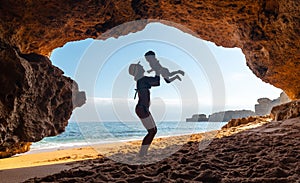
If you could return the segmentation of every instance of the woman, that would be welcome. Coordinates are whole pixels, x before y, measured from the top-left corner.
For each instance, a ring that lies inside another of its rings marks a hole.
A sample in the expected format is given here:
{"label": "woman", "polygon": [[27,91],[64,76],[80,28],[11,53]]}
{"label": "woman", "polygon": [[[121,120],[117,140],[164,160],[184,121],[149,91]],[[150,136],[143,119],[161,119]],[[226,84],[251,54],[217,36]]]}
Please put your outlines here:
{"label": "woman", "polygon": [[137,87],[136,91],[138,95],[139,99],[135,109],[135,111],[137,115],[140,119],[143,125],[147,130],[148,132],[146,136],[144,137],[139,154],[140,157],[144,157],[147,153],[149,147],[154,137],[157,132],[157,128],[153,118],[149,110],[150,104],[150,88],[153,86],[159,86],[160,84],[160,76],[159,78],[160,73],[155,72],[155,77],[150,77],[144,76],[144,72],[145,72],[144,68],[139,63],[137,64],[131,64],[129,67],[129,74],[135,77],[134,78],[134,79],[137,83],[136,87]]}

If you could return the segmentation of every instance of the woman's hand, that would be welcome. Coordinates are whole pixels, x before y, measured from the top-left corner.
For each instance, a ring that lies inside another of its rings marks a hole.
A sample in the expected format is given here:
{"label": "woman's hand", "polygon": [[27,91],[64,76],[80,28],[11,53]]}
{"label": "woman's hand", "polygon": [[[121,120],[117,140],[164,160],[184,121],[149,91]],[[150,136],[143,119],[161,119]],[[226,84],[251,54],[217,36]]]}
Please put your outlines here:
{"label": "woman's hand", "polygon": [[160,70],[155,70],[155,76],[160,76],[161,75]]}

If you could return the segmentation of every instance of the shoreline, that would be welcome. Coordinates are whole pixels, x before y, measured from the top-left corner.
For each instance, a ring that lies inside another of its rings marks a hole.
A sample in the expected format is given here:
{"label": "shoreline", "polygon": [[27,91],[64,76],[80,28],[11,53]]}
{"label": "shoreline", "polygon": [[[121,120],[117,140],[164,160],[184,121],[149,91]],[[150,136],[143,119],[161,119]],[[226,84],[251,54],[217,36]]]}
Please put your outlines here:
{"label": "shoreline", "polygon": [[[78,134],[78,139],[66,139],[58,138],[54,140],[50,139],[46,139],[36,143],[32,143],[30,153],[39,152],[43,152],[56,150],[74,148],[88,146],[94,146],[100,144],[108,144],[118,142],[116,143],[123,142],[134,141],[143,139],[147,132],[143,128],[141,133],[132,135],[130,134],[121,137],[117,136],[113,136],[108,138],[102,137],[104,138],[102,141],[100,136],[96,138],[90,138],[82,134],[82,132]],[[217,122],[218,125],[212,124],[205,124],[201,130],[197,129],[200,122],[195,122],[194,127],[185,131],[177,131],[173,129],[171,131],[165,132],[164,126],[163,129],[158,129],[158,133],[156,134],[156,138],[162,138],[174,136],[178,136],[202,133],[213,130],[218,130],[228,122]],[[187,126],[190,125],[185,122],[180,126]],[[73,127],[77,128],[76,126]],[[76,122],[71,122],[74,123]]]}
{"label": "shoreline", "polygon": [[[111,141],[103,142],[87,143],[89,142],[83,143],[81,144],[83,145],[74,145],[64,146],[54,147],[35,149],[30,149],[28,152],[17,154],[11,157],[16,157],[25,155],[42,153],[56,151],[72,149],[84,148],[86,147],[103,146],[117,143],[128,143],[138,141],[138,142],[143,140],[142,139],[145,137],[141,137],[139,138],[134,138],[126,140]],[[159,136],[155,137],[155,139],[164,138],[168,138],[186,136],[190,136],[200,134],[210,133],[218,130],[210,130],[212,131],[189,133],[185,133],[173,135],[167,135]],[[145,133],[146,135],[146,132]]]}

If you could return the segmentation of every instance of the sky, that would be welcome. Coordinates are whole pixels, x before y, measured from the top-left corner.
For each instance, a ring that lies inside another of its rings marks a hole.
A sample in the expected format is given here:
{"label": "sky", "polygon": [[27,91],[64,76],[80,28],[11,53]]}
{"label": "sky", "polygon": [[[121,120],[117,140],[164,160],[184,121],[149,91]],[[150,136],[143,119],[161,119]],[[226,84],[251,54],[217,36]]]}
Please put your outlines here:
{"label": "sky", "polygon": [[[150,23],[141,31],[135,32],[133,27],[134,32],[117,38],[101,39],[88,39],[65,44],[62,48],[58,48],[53,51],[50,58],[53,64],[63,70],[66,76],[70,77],[78,83],[80,90],[86,91],[87,101],[83,107],[75,109],[70,121],[135,121],[139,120],[133,111],[138,99],[133,99],[135,91],[135,82],[128,72],[129,64],[140,62],[146,70],[150,69],[149,65],[145,60],[143,55],[150,50],[154,51],[161,65],[172,71],[181,70],[185,72],[182,81],[176,80],[168,85],[161,79],[161,86],[151,88],[151,105],[150,109],[156,121],[182,121],[194,114],[201,113],[208,115],[214,112],[229,110],[239,110],[244,109],[253,110],[258,98],[267,97],[271,99],[277,98],[282,91],[256,77],[246,65],[245,57],[240,48],[227,48],[219,47],[212,43],[193,36],[176,28],[157,23]],[[128,24],[116,28],[128,28]],[[144,73],[153,77],[154,73]],[[113,28],[111,32],[116,32]]]}

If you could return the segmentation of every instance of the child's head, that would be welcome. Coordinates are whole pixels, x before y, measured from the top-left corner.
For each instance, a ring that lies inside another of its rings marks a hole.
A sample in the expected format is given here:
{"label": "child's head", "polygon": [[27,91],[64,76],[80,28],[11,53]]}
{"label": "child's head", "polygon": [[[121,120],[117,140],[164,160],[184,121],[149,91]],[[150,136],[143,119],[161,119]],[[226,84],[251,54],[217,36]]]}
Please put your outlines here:
{"label": "child's head", "polygon": [[145,56],[147,56],[151,55],[155,56],[155,53],[153,51],[149,51],[145,53]]}
{"label": "child's head", "polygon": [[156,61],[155,54],[153,51],[150,51],[146,52],[144,56],[145,56],[145,58],[148,62],[155,61]]}

